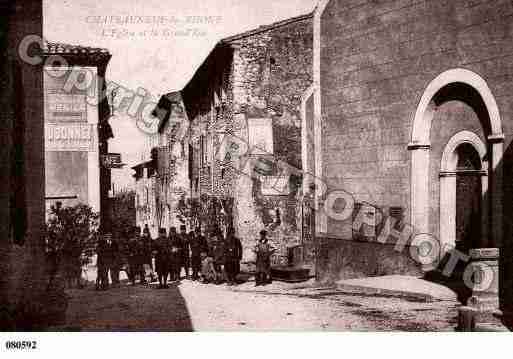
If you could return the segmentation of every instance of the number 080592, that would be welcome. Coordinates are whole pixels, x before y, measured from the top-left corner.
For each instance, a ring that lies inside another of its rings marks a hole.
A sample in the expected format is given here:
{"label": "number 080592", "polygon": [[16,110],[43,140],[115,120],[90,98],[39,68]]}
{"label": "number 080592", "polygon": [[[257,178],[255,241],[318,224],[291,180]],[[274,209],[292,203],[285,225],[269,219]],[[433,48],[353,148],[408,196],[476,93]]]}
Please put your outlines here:
{"label": "number 080592", "polygon": [[5,344],[5,348],[9,350],[18,350],[37,349],[37,342],[35,341],[6,341]]}

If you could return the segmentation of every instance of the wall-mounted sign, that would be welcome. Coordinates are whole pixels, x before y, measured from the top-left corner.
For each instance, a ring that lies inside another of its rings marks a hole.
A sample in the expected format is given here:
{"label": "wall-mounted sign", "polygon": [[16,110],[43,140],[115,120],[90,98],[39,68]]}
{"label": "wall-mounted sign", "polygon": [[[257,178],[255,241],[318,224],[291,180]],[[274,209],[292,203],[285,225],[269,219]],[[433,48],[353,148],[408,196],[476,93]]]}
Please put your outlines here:
{"label": "wall-mounted sign", "polygon": [[87,122],[86,95],[84,94],[71,94],[55,92],[52,93],[51,90],[47,90],[46,99],[46,109],[45,118],[46,122]]}
{"label": "wall-mounted sign", "polygon": [[102,155],[101,158],[102,162],[102,166],[106,168],[122,168],[124,165],[121,160],[121,154],[117,153],[108,153],[110,154]]}
{"label": "wall-mounted sign", "polygon": [[261,176],[261,182],[262,186],[261,187],[262,195],[289,195],[290,191],[289,184],[289,176]]}
{"label": "wall-mounted sign", "polygon": [[87,115],[87,89],[81,89],[76,86],[69,88],[66,85],[66,80],[74,71],[78,77],[87,70],[83,68],[77,68],[73,69],[65,68],[59,69],[54,67],[51,71],[55,76],[50,75],[49,71],[44,71],[44,98],[45,122],[57,123],[68,122],[88,122]]}
{"label": "wall-mounted sign", "polygon": [[98,151],[96,129],[94,125],[83,123],[45,123],[45,151]]}

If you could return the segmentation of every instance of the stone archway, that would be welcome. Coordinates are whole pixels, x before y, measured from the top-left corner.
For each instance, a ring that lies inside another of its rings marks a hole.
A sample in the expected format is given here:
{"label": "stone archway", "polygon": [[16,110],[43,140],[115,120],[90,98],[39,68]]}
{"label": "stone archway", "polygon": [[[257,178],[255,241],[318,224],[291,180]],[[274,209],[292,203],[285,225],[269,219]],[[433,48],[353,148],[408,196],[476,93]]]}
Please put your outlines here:
{"label": "stone archway", "polygon": [[503,153],[503,143],[504,137],[498,108],[494,97],[484,79],[475,73],[465,69],[453,69],[444,72],[431,81],[424,92],[417,107],[413,121],[411,140],[407,148],[411,153],[411,170],[410,209],[411,223],[417,233],[429,233],[429,188],[430,138],[431,126],[434,114],[440,104],[447,100],[445,97],[461,100],[476,109],[480,114],[480,118],[487,139],[487,143],[490,175],[489,185],[487,189],[490,199],[490,213],[492,233],[488,233],[497,247],[501,246],[502,240],[502,169],[501,164]]}

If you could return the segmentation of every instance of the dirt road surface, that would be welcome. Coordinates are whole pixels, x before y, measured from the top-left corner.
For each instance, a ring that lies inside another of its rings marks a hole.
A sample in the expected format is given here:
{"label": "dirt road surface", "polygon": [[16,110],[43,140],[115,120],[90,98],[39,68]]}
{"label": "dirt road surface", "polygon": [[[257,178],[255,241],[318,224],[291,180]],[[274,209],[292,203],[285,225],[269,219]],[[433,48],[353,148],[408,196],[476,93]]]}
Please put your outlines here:
{"label": "dirt road surface", "polygon": [[343,293],[333,288],[318,288],[313,281],[301,284],[291,284],[276,282],[264,287],[254,287],[254,282],[248,282],[235,286],[204,284],[183,279],[181,283],[172,283],[169,289],[156,289],[156,284],[130,286],[126,284],[104,291],[95,291],[92,286],[69,291],[70,300],[65,324],[51,330],[92,331],[260,331],[267,330],[286,331],[452,331],[456,325],[457,313],[457,303],[444,301],[427,303],[391,297],[367,296]]}

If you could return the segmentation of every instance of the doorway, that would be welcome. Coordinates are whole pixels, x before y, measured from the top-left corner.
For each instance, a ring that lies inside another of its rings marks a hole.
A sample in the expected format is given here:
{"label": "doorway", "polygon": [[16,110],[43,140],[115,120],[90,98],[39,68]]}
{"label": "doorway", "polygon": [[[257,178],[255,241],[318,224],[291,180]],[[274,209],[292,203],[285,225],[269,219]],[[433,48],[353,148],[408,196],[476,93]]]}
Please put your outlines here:
{"label": "doorway", "polygon": [[478,153],[472,145],[468,143],[463,143],[456,148],[457,158],[458,156],[456,171],[456,231],[455,246],[457,250],[467,254],[471,248],[481,248],[482,225],[481,221],[482,215],[482,203],[481,162]]}

